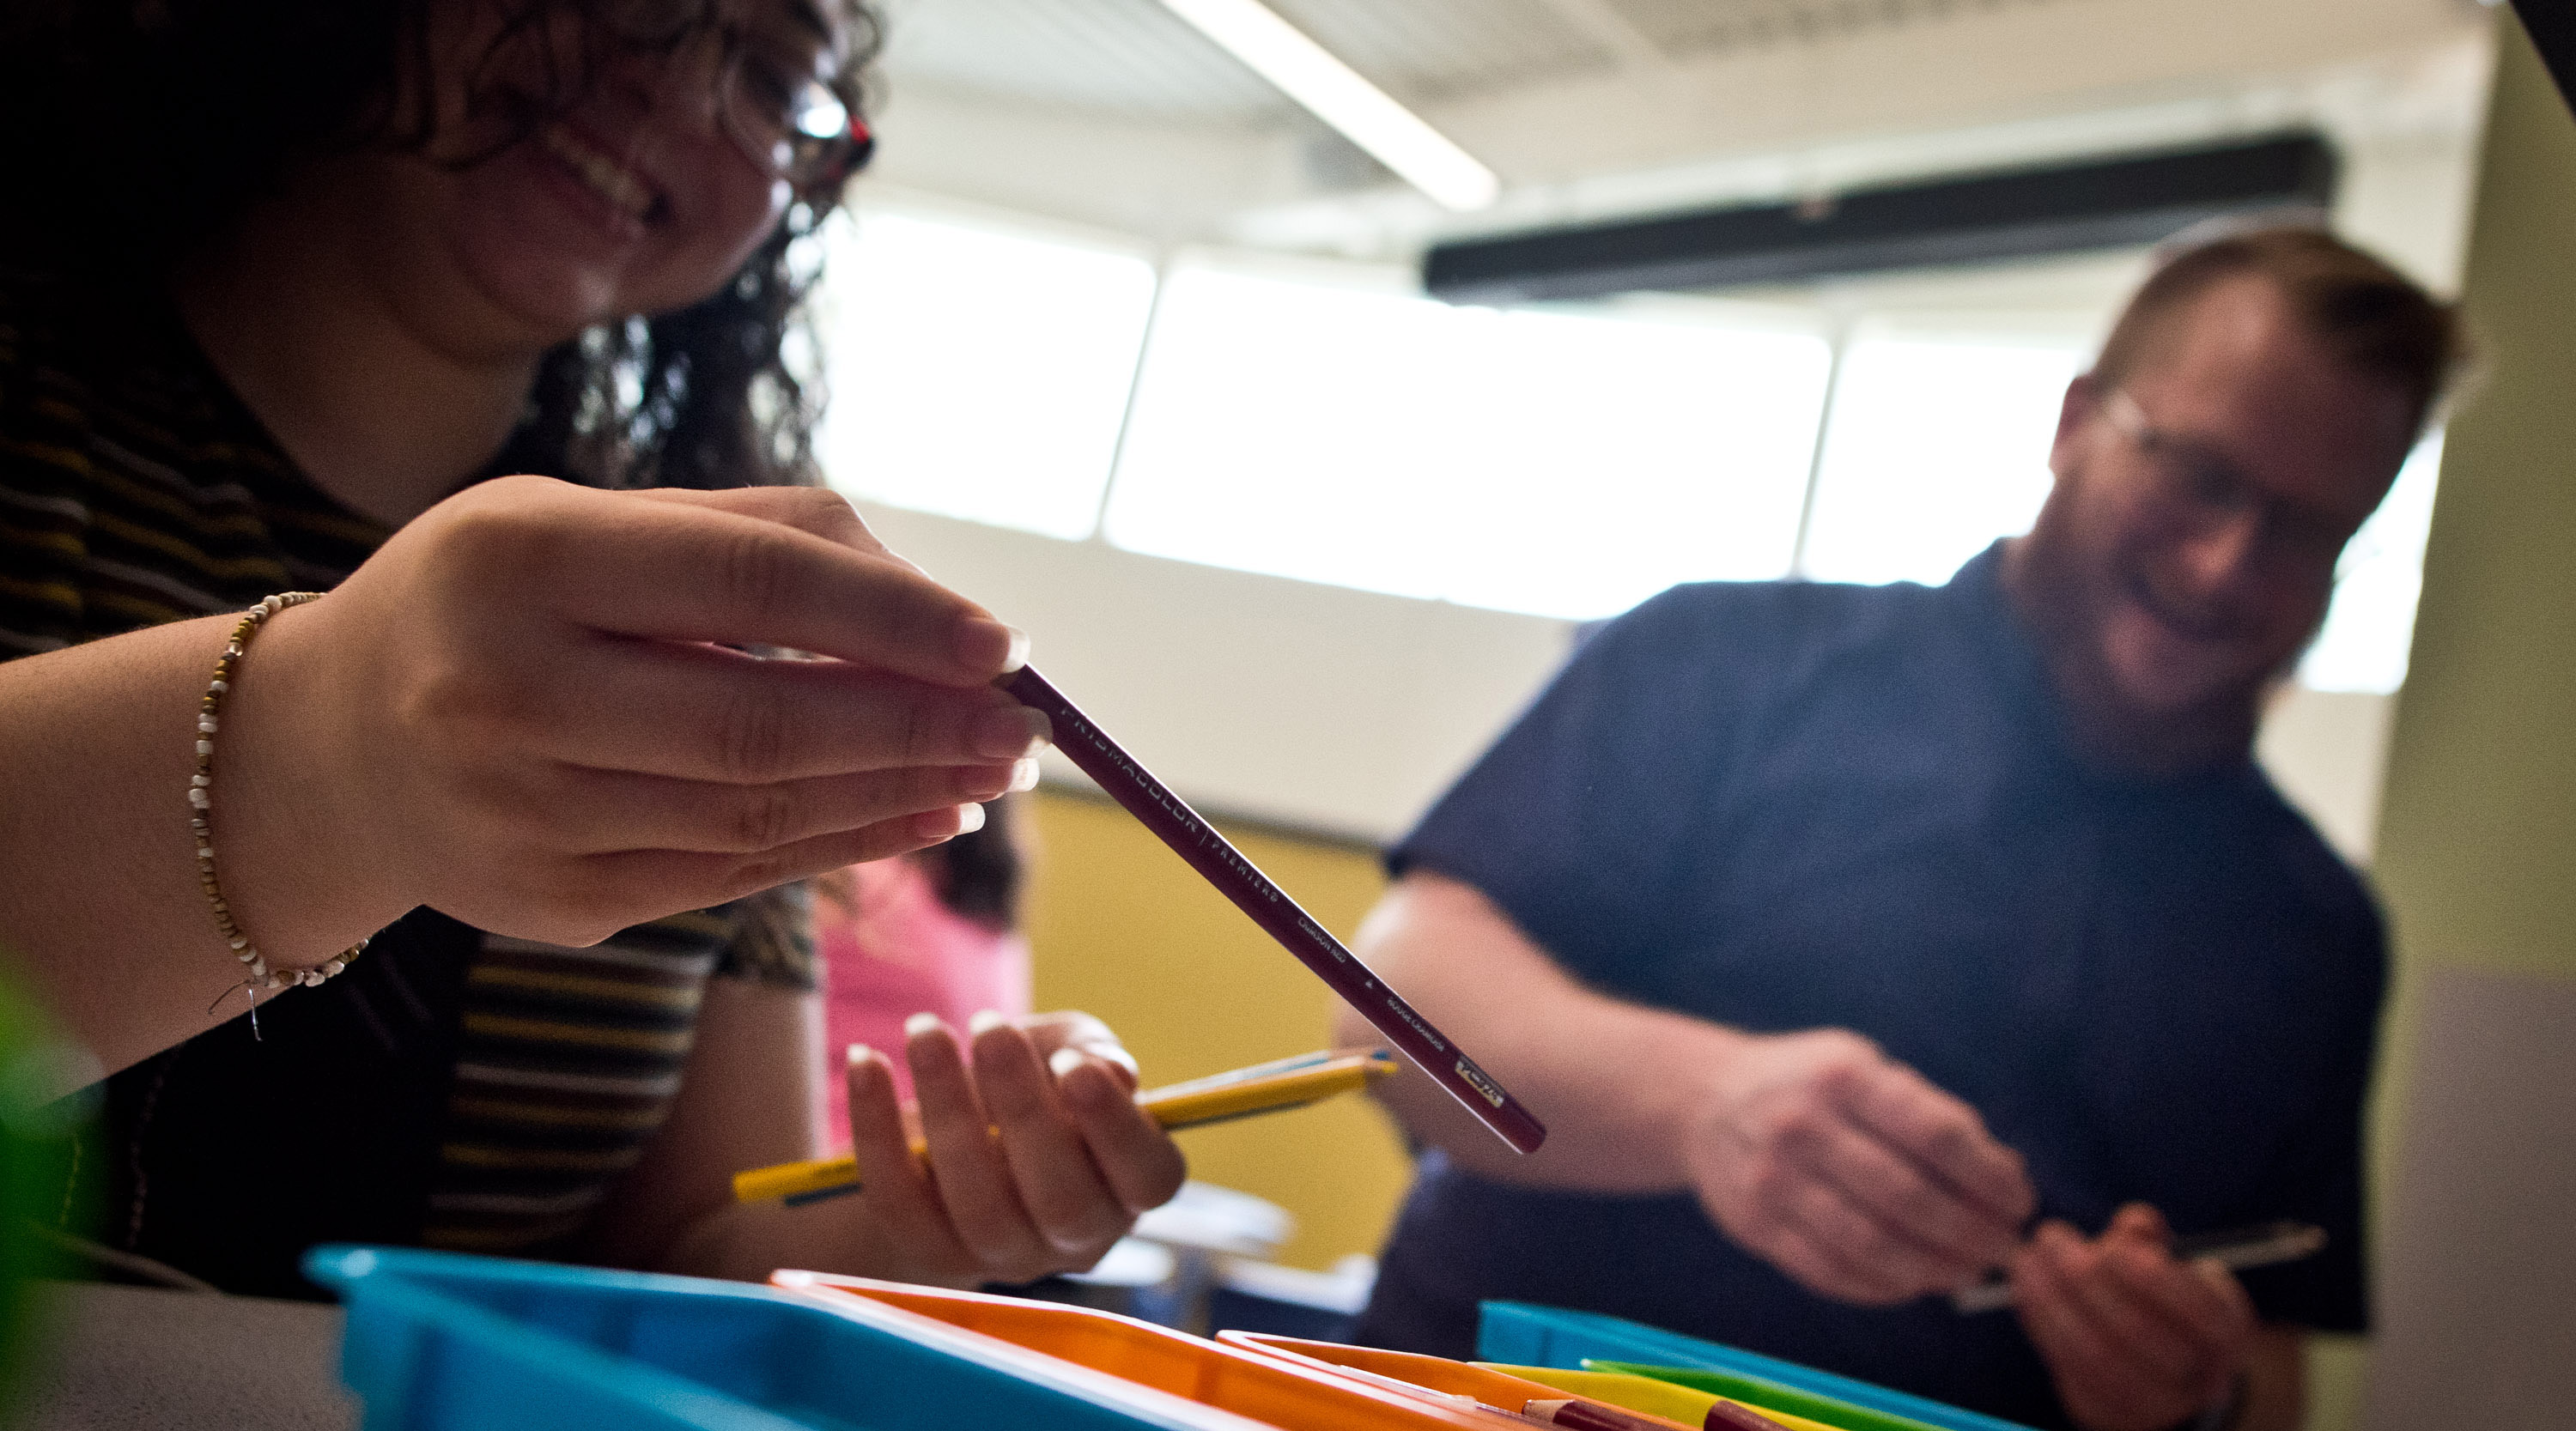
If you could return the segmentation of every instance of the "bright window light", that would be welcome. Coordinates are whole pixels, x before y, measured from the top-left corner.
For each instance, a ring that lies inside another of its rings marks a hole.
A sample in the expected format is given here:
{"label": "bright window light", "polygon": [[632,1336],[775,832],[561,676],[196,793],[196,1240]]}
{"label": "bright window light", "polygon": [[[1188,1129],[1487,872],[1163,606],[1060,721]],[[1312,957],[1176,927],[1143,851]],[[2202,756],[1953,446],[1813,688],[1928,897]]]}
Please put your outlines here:
{"label": "bright window light", "polygon": [[1818,475],[1803,572],[1819,580],[1868,583],[1946,581],[1960,565],[1998,538],[2026,531],[2050,489],[2047,455],[2063,392],[2085,362],[2078,344],[1863,336],[1853,339],[1846,355]]}
{"label": "bright window light", "polygon": [[1679,580],[1777,577],[1787,568],[1830,355],[1820,337],[1682,321],[1464,309],[1406,295],[1189,264],[1168,277],[1106,519],[1106,537],[1132,551],[1363,589],[1577,619],[1610,615]]}
{"label": "bright window light", "polygon": [[2439,432],[2424,440],[2410,456],[2380,507],[2349,543],[2338,563],[2336,592],[2320,634],[2303,659],[2298,672],[2299,684],[2322,691],[2394,693],[2404,681],[2422,578],[2422,562],[2433,510],[2443,443]]}
{"label": "bright window light", "polygon": [[903,213],[871,211],[827,226],[825,280],[816,311],[831,399],[816,451],[829,482],[848,494],[915,509],[1078,541],[1093,532],[1153,296],[1154,269],[1136,254]]}

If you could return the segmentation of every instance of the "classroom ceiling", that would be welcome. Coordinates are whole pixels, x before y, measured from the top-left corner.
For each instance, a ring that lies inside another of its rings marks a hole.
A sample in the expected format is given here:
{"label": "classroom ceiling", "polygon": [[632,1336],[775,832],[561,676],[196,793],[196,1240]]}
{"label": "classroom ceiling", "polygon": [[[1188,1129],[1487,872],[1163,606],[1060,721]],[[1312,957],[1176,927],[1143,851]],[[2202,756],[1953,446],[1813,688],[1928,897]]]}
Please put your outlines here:
{"label": "classroom ceiling", "polygon": [[881,188],[1176,242],[1404,260],[1431,239],[1722,202],[1766,201],[1865,182],[2161,147],[2301,126],[2322,126],[2342,141],[2410,128],[2440,131],[2445,146],[2472,130],[2484,86],[2487,13],[2475,0],[1266,0],[1282,15],[1501,175],[1505,193],[1492,209],[1454,216],[1423,199],[1154,0],[876,0],[889,11],[890,41],[874,116],[886,141],[872,179]]}
{"label": "classroom ceiling", "polygon": [[[1653,69],[1739,49],[1857,34],[1991,7],[1997,0],[1271,0],[1273,8],[1398,99],[1433,103],[1496,94],[1532,83]],[[1154,121],[1258,125],[1292,112],[1276,91],[1153,0],[897,0],[886,69],[897,83],[913,76],[950,88]],[[2075,0],[2012,0],[2020,8],[2063,6]]]}

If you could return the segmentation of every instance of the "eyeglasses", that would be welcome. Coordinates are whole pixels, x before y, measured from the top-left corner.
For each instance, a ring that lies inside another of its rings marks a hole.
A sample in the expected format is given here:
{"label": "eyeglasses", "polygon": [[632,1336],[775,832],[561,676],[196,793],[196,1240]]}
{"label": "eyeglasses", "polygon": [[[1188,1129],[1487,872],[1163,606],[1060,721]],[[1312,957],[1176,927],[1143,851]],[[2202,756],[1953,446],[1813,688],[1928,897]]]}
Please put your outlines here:
{"label": "eyeglasses", "polygon": [[817,52],[801,69],[772,53],[756,38],[729,31],[723,35],[726,48],[718,85],[719,112],[737,148],[802,194],[827,194],[866,163],[873,150],[873,133],[851,111],[829,83],[830,51]]}
{"label": "eyeglasses", "polygon": [[2185,437],[2156,426],[2129,392],[2114,389],[2102,405],[2106,420],[2137,453],[2155,480],[2158,504],[2176,523],[2194,535],[2205,535],[2249,516],[2255,520],[2257,538],[2292,559],[2331,571],[2353,527],[2339,516],[2291,504],[2268,494],[2234,462]]}
{"label": "eyeglasses", "polygon": [[707,0],[642,0],[602,7],[597,20],[602,34],[619,49],[679,56],[706,38],[718,46],[715,86],[716,111],[729,139],[755,164],[805,195],[827,195],[865,164],[873,152],[873,134],[834,88],[840,64],[834,28],[806,0],[787,0],[765,24],[745,24],[722,18]]}

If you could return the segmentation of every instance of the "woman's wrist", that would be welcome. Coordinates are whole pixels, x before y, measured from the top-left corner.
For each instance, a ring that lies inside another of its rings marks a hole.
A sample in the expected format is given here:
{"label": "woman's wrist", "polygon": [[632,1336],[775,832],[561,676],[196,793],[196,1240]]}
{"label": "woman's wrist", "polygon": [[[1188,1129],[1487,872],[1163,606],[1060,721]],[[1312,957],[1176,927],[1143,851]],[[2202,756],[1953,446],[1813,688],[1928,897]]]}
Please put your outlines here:
{"label": "woman's wrist", "polygon": [[[327,600],[285,610],[271,619],[241,661],[226,706],[220,739],[223,774],[215,824],[222,851],[222,881],[234,916],[282,968],[317,966],[401,917],[417,900],[404,898],[403,853],[391,836],[403,814],[386,796],[370,788],[370,776],[337,735],[330,668],[335,656]],[[373,757],[380,766],[400,758],[388,750]]]}
{"label": "woman's wrist", "polygon": [[296,985],[315,986],[337,975],[366,950],[366,937],[317,965],[274,965],[236,918],[221,882],[215,846],[216,757],[232,690],[239,680],[252,643],[265,626],[283,611],[321,599],[318,592],[272,593],[235,621],[199,705],[194,742],[194,770],[186,790],[188,824],[194,838],[198,881],[218,937],[246,971],[238,987],[248,998],[253,1015],[255,1033],[258,996]]}

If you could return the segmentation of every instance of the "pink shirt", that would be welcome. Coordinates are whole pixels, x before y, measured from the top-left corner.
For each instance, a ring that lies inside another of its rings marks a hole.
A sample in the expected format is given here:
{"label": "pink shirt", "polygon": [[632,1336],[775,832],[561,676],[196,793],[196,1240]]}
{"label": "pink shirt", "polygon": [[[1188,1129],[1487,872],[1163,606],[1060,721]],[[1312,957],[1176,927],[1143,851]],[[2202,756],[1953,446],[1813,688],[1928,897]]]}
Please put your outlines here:
{"label": "pink shirt", "polygon": [[827,1057],[823,1082],[828,1109],[823,1141],[835,1151],[849,1147],[845,1050],[852,1043],[866,1044],[888,1055],[901,1097],[911,1098],[910,1074],[904,1059],[903,1022],[916,1012],[931,1011],[962,1032],[971,1015],[986,1008],[1017,1017],[1030,1011],[1030,956],[1026,938],[1015,932],[998,931],[951,911],[939,900],[928,871],[915,859],[894,858],[853,866],[859,913],[844,918],[832,900],[816,900],[816,941],[822,981]]}

